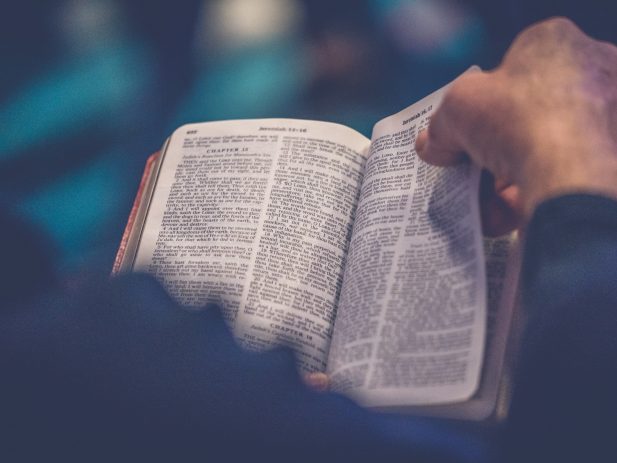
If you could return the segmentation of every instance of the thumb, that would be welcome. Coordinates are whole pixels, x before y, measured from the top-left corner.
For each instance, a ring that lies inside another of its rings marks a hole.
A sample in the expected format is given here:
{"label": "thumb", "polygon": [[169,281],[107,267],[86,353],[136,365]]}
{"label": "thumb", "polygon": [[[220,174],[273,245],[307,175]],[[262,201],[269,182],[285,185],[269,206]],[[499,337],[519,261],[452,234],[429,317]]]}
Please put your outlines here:
{"label": "thumb", "polygon": [[484,72],[468,72],[457,79],[447,91],[440,105],[431,117],[428,128],[419,134],[416,141],[416,150],[421,159],[430,164],[441,166],[447,166],[455,164],[467,156],[463,153],[469,153],[468,147],[469,139],[474,131],[474,116],[477,112],[478,96],[482,94],[485,79]]}
{"label": "thumb", "polygon": [[443,140],[432,135],[431,129],[433,122],[431,122],[431,126],[427,129],[420,132],[417,137],[415,145],[415,149],[419,157],[427,163],[438,166],[448,166],[456,164],[465,157],[463,151],[450,142],[449,146],[444,142],[449,142],[449,140]]}

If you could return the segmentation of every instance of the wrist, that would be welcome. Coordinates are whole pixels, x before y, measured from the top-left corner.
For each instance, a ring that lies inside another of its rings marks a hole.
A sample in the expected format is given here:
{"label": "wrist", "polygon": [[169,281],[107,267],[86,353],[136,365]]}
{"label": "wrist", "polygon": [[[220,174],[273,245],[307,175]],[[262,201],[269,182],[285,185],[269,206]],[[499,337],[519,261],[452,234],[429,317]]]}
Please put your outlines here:
{"label": "wrist", "polygon": [[547,199],[571,193],[585,193],[600,194],[617,200],[617,145],[607,129],[606,122],[594,117],[589,111],[584,112],[590,116],[583,120],[573,112],[559,111],[545,114],[542,118],[536,118],[536,124],[527,124],[527,138],[518,147],[521,153],[519,167],[512,174],[513,181],[520,186],[523,210],[526,217],[530,218],[537,205]]}
{"label": "wrist", "polygon": [[593,153],[586,157],[579,156],[553,156],[551,160],[546,156],[537,160],[531,159],[523,173],[523,177],[520,182],[521,186],[524,215],[529,219],[537,206],[546,200],[567,194],[580,193],[596,194],[617,200],[617,151]]}

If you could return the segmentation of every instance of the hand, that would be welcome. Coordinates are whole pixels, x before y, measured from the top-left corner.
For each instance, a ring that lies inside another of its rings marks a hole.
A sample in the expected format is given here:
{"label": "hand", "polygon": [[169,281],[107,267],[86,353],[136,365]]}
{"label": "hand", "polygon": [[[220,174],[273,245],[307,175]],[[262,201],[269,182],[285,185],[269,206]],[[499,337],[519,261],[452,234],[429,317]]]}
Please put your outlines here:
{"label": "hand", "polygon": [[508,184],[495,178],[489,171],[484,170],[482,173],[479,196],[483,235],[491,237],[501,236],[519,228],[523,221],[522,205],[521,205],[519,188],[514,185]]}
{"label": "hand", "polygon": [[541,201],[561,194],[579,192],[599,193],[617,199],[617,47],[589,38],[568,19],[558,18],[542,22],[527,29],[517,37],[498,68],[493,71],[466,74],[456,81],[433,116],[429,128],[418,137],[416,148],[420,157],[433,165],[451,165],[465,154],[475,163],[491,172],[500,186],[505,204],[512,209],[520,209],[524,218],[528,218]]}

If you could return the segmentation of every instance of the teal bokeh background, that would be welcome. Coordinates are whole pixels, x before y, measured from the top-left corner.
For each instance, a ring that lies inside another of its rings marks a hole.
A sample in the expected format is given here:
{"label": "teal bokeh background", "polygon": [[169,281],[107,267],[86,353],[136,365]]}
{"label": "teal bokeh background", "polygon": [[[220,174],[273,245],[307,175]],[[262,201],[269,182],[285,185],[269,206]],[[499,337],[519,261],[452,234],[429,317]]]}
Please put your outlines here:
{"label": "teal bokeh background", "polygon": [[368,135],[375,121],[400,109],[446,83],[472,64],[493,67],[518,29],[536,19],[552,13],[569,14],[603,38],[612,40],[610,24],[602,22],[603,10],[592,1],[584,12],[576,2],[506,2],[438,0],[303,0],[219,0],[163,2],[96,0],[39,2],[27,0],[9,5],[0,23],[4,71],[0,77],[0,191],[2,202],[46,232],[59,273],[70,276],[86,268],[105,273],[110,269],[147,155],[157,150],[169,133],[182,123],[233,118],[288,117],[329,120],[346,124]]}

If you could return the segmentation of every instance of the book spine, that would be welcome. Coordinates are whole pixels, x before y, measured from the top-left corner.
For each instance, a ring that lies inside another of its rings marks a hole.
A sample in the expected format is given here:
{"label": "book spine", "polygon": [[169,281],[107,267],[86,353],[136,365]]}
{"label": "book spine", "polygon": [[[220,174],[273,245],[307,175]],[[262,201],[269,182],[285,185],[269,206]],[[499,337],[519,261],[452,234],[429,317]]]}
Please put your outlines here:
{"label": "book spine", "polygon": [[124,258],[129,240],[134,227],[136,218],[146,185],[150,176],[152,169],[161,152],[157,152],[148,157],[132,207],[123,233],[120,245],[116,254],[111,274],[112,276],[118,274],[121,268]]}

